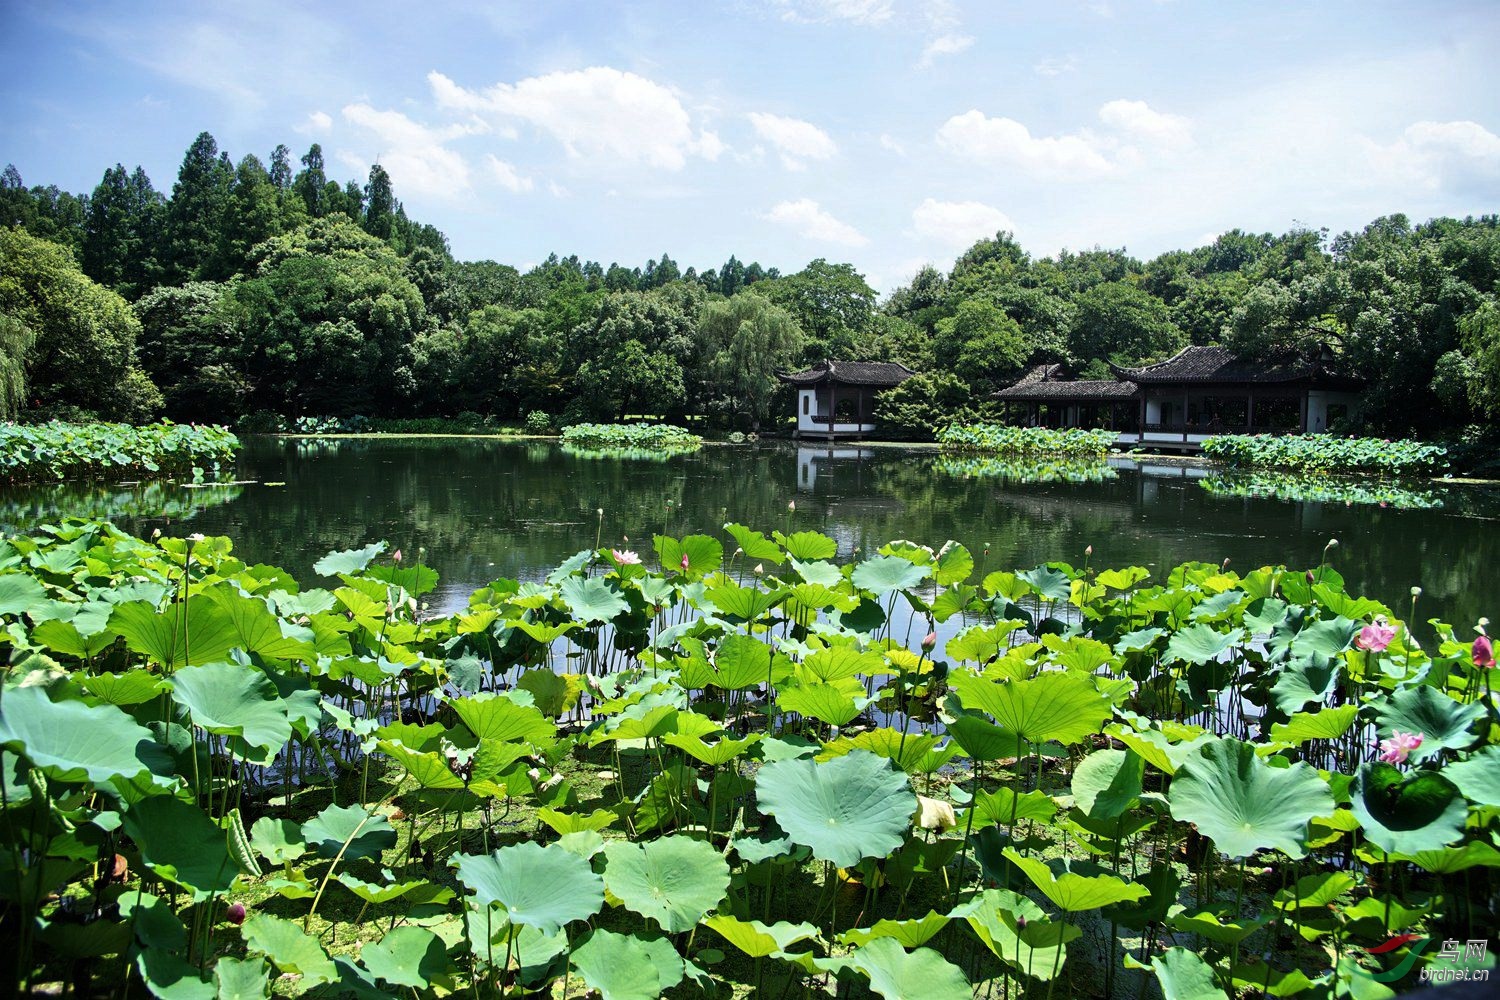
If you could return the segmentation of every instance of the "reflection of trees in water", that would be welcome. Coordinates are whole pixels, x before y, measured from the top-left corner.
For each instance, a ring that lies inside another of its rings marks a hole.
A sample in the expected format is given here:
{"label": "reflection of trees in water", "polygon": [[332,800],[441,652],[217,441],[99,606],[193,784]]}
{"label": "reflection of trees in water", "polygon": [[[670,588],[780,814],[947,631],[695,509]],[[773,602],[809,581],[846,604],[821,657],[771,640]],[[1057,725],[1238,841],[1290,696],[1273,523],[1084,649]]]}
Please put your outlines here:
{"label": "reflection of trees in water", "polygon": [[1330,476],[1292,475],[1270,472],[1218,474],[1199,481],[1202,488],[1216,495],[1234,497],[1255,497],[1288,501],[1369,504],[1407,509],[1436,509],[1445,506],[1444,491],[1413,486],[1403,486],[1380,480],[1368,481]]}
{"label": "reflection of trees in water", "polygon": [[203,486],[187,487],[174,483],[153,482],[128,486],[85,483],[68,483],[12,488],[0,495],[0,530],[9,533],[29,531],[37,525],[69,517],[124,521],[175,522],[192,519],[203,510],[224,505],[242,495],[243,486]]}
{"label": "reflection of trees in water", "polygon": [[[935,469],[935,453],[891,448],[866,448],[867,454],[821,460],[812,492],[797,491],[798,452],[786,444],[709,448],[662,462],[599,461],[569,457],[554,445],[471,439],[368,439],[308,458],[280,441],[251,441],[239,475],[286,487],[249,486],[233,503],[198,512],[192,530],[231,535],[242,558],[282,565],[305,578],[323,552],[385,538],[412,557],[419,546],[444,579],[434,603],[461,602],[468,591],[500,576],[537,580],[566,556],[592,546],[603,507],[602,544],[635,549],[651,560],[653,534],[709,533],[734,548],[721,525],[734,520],[762,531],[816,529],[837,538],[845,558],[858,546],[864,555],[897,537],[937,546],[950,537],[970,547],[983,570],[1026,568],[1054,559],[1082,565],[1084,546],[1094,545],[1094,566],[1144,565],[1156,571],[1191,559],[1218,562],[1227,557],[1241,571],[1268,563],[1316,566],[1328,537],[1341,539],[1333,560],[1354,591],[1403,605],[1414,582],[1427,589],[1418,617],[1448,616],[1466,626],[1482,613],[1500,614],[1478,585],[1500,556],[1500,501],[1494,493],[1450,487],[1443,512],[1212,496],[1193,481],[1122,471],[1117,479],[1094,483],[1019,483],[951,478]],[[148,535],[154,522],[121,525]]]}

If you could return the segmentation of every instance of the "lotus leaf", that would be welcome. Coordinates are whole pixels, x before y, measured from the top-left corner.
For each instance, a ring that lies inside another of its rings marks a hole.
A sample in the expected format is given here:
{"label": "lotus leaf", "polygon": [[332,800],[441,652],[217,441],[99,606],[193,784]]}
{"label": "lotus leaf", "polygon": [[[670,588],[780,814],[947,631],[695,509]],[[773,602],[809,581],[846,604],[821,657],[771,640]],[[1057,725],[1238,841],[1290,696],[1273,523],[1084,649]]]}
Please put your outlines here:
{"label": "lotus leaf", "polygon": [[904,558],[897,556],[877,556],[860,563],[854,570],[852,580],[855,586],[878,596],[882,596],[893,592],[911,590],[929,577],[931,571],[929,567],[916,565]]}
{"label": "lotus leaf", "polygon": [[1462,704],[1432,687],[1420,685],[1398,690],[1380,705],[1376,713],[1379,736],[1390,737],[1396,730],[1423,735],[1422,744],[1410,752],[1410,760],[1418,763],[1446,749],[1462,749],[1473,743],[1476,738],[1468,729],[1486,713],[1480,704]]}
{"label": "lotus leaf", "polygon": [[361,573],[378,556],[386,550],[387,544],[382,541],[374,543],[363,548],[330,552],[313,564],[314,571],[323,576],[331,577]]}
{"label": "lotus leaf", "polygon": [[1222,634],[1206,624],[1195,624],[1173,634],[1168,644],[1165,656],[1166,660],[1200,664],[1217,660],[1223,653],[1236,645],[1243,637],[1237,630],[1227,634]]}
{"label": "lotus leaf", "polygon": [[[1052,866],[1040,860],[1023,856],[1013,848],[1005,848],[1004,856],[1019,868],[1055,905],[1067,912],[1085,911],[1123,902],[1138,900],[1150,892],[1146,887],[1098,872],[1097,866],[1092,866],[1087,863],[1057,863],[1059,870],[1055,872]],[[1083,874],[1074,869],[1086,869],[1090,874]]]}
{"label": "lotus leaf", "polygon": [[1064,967],[1067,943],[1082,934],[1075,925],[1055,923],[1034,901],[1008,890],[988,889],[949,913],[952,918],[966,920],[979,938],[1000,961],[1016,971],[1044,982],[1052,980],[1055,969]]}
{"label": "lotus leaf", "polygon": [[507,697],[487,694],[453,700],[450,705],[463,723],[480,740],[490,742],[524,741],[537,746],[545,746],[555,741],[556,727],[536,708],[529,705],[522,705]]}
{"label": "lotus leaf", "polygon": [[989,713],[998,725],[1033,743],[1042,743],[1054,740],[1067,744],[1076,743],[1097,732],[1112,713],[1110,702],[1097,689],[1088,676],[1070,672],[1047,671],[1029,680],[997,683],[967,672],[959,672],[950,680],[965,707],[980,709]]}
{"label": "lotus leaf", "polygon": [[172,675],[172,699],[189,711],[193,724],[211,733],[233,737],[231,746],[241,756],[263,766],[270,763],[290,738],[292,731],[286,706],[273,683],[259,670],[233,663],[215,663],[181,668]]}
{"label": "lotus leaf", "polygon": [[214,967],[217,1000],[258,1000],[270,996],[271,990],[269,971],[264,959],[237,959],[225,956],[218,959]]}
{"label": "lotus leaf", "polygon": [[587,985],[600,993],[603,1000],[652,1000],[682,980],[683,961],[663,938],[650,942],[598,928],[571,953],[571,964]]}
{"label": "lotus leaf", "polygon": [[586,578],[570,576],[561,582],[559,589],[564,602],[573,616],[586,623],[596,623],[610,621],[629,610],[629,604],[613,584],[599,577]]}
{"label": "lotus leaf", "polygon": [[489,855],[456,855],[455,863],[459,880],[473,892],[476,902],[482,905],[498,905],[511,923],[534,927],[546,935],[555,934],[567,923],[588,918],[598,912],[604,901],[603,882],[584,859],[555,844],[545,847],[528,842],[501,848]]}
{"label": "lotus leaf", "polygon": [[1255,933],[1271,921],[1271,917],[1267,916],[1230,920],[1218,913],[1211,911],[1191,913],[1180,911],[1168,917],[1167,923],[1172,928],[1196,935],[1219,944],[1228,946],[1237,944]]}
{"label": "lotus leaf", "polygon": [[430,931],[420,927],[402,926],[390,931],[377,943],[366,944],[360,952],[360,960],[371,975],[397,986],[424,989],[449,973],[451,966],[442,940]]}
{"label": "lotus leaf", "polygon": [[1302,858],[1309,820],[1332,813],[1335,804],[1326,782],[1306,763],[1297,763],[1285,768],[1274,768],[1259,758],[1252,744],[1229,738],[1204,743],[1185,759],[1172,783],[1168,797],[1174,819],[1194,823],[1203,834],[1211,838],[1220,851],[1234,858],[1243,858],[1261,849],[1277,849],[1293,858]]}
{"label": "lotus leaf", "polygon": [[786,951],[794,944],[815,938],[819,931],[811,923],[797,923],[779,922],[768,925],[756,920],[742,921],[728,915],[713,915],[703,921],[704,925],[718,933],[729,943],[752,958],[762,958]]}
{"label": "lotus leaf", "polygon": [[1105,749],[1093,753],[1083,759],[1075,769],[1072,781],[1072,791],[1078,807],[1092,817],[1108,819],[1119,817],[1133,807],[1143,791],[1144,760],[1133,752]]}
{"label": "lotus leaf", "polygon": [[774,539],[784,547],[788,555],[797,560],[808,561],[830,559],[837,555],[838,547],[834,539],[817,532],[801,531],[785,535],[778,531],[773,533]]}
{"label": "lotus leaf", "polygon": [[1162,992],[1163,1000],[1228,1000],[1227,994],[1217,985],[1212,968],[1193,952],[1181,947],[1172,947],[1160,956],[1153,956],[1152,963]]}
{"label": "lotus leaf", "polygon": [[135,803],[124,815],[124,829],[140,848],[142,859],[156,874],[193,892],[197,900],[230,889],[240,869],[229,853],[226,833],[198,808],[173,797],[154,796]]}
{"label": "lotus leaf", "polygon": [[902,920],[883,919],[866,928],[853,928],[839,937],[844,944],[860,945],[867,944],[877,939],[889,938],[905,948],[916,948],[928,942],[951,921],[949,916],[930,911],[921,918]]}
{"label": "lotus leaf", "polygon": [[131,650],[143,655],[169,671],[185,665],[222,661],[237,643],[234,620],[208,596],[195,596],[180,605],[172,605],[164,613],[145,600],[117,604],[110,619],[110,628],[122,636]]}
{"label": "lotus leaf", "polygon": [[1367,839],[1385,852],[1409,854],[1441,849],[1459,838],[1468,812],[1464,799],[1452,782],[1438,772],[1421,771],[1407,775],[1386,763],[1368,763],[1361,766],[1350,789],[1352,810],[1360,821]]}
{"label": "lotus leaf", "polygon": [[992,761],[1020,757],[1026,753],[1017,734],[987,721],[975,715],[963,715],[954,719],[947,727],[947,732],[971,759],[978,761]]}
{"label": "lotus leaf", "polygon": [[768,562],[778,565],[784,562],[785,557],[779,545],[769,539],[762,533],[734,523],[726,523],[723,529],[735,538],[747,562]]}
{"label": "lotus leaf", "polygon": [[1314,739],[1334,740],[1343,736],[1353,723],[1358,711],[1358,705],[1349,704],[1325,709],[1312,713],[1297,712],[1287,722],[1273,724],[1271,728],[1271,739],[1295,744]]}
{"label": "lotus leaf", "polygon": [[783,689],[779,692],[777,702],[782,711],[796,713],[835,726],[846,725],[861,714],[868,699],[861,698],[857,700],[841,687],[830,683],[809,683]]}
{"label": "lotus leaf", "polygon": [[1500,747],[1491,745],[1485,747],[1467,760],[1448,765],[1441,773],[1455,784],[1467,799],[1476,804],[1486,806],[1500,806]]}
{"label": "lotus leaf", "polygon": [[398,835],[385,817],[358,805],[342,807],[331,805],[303,824],[301,832],[304,840],[322,858],[332,858],[342,854],[345,859],[352,859],[375,856],[396,845]]}
{"label": "lotus leaf", "polygon": [[248,950],[253,954],[264,954],[280,972],[301,977],[301,988],[337,981],[338,971],[322,945],[294,922],[269,914],[257,913],[246,921],[241,930]]}
{"label": "lotus leaf", "polygon": [[[654,539],[654,547],[664,571],[677,573],[682,572],[694,579],[699,579],[719,569],[723,560],[723,546],[718,540],[706,535],[697,534],[687,536],[680,540],[666,535],[657,535]],[[683,568],[684,557],[687,562],[685,572]]]}
{"label": "lotus leaf", "polygon": [[45,690],[36,686],[7,689],[0,698],[0,743],[25,756],[33,765],[57,780],[75,782],[87,780],[104,786],[116,778],[133,779],[149,771],[142,749],[153,747],[151,733],[113,705],[87,705],[78,701],[51,702]]}
{"label": "lotus leaf", "polygon": [[737,758],[763,738],[763,734],[756,733],[740,740],[723,737],[711,744],[707,743],[699,736],[679,733],[670,733],[663,738],[663,742],[679,749],[705,765],[717,767]]}
{"label": "lotus leaf", "polygon": [[690,930],[723,899],[729,884],[729,868],[722,855],[708,843],[680,836],[670,836],[638,845],[617,841],[606,844],[604,852],[608,862],[604,877],[607,890],[622,901],[627,908],[654,921],[670,934]]}
{"label": "lotus leaf", "polygon": [[878,938],[856,949],[849,958],[849,965],[869,977],[872,990],[887,1000],[972,1000],[972,988],[961,970],[932,949],[919,948],[909,953],[891,938]]}
{"label": "lotus leaf", "polygon": [[906,775],[869,751],[857,750],[821,764],[807,759],[786,760],[765,765],[756,776],[756,792],[761,809],[776,818],[778,824],[794,842],[811,848],[815,857],[848,869],[866,857],[881,857],[891,852],[904,841],[918,803]]}

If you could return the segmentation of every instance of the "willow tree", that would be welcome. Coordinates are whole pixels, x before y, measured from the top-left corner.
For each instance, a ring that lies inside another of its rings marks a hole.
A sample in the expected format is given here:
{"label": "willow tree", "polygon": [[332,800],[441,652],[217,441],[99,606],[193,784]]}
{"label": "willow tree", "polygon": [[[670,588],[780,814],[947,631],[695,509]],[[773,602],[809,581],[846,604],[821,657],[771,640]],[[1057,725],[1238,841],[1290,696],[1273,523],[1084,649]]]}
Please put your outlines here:
{"label": "willow tree", "polygon": [[723,423],[746,421],[754,431],[773,419],[778,386],[775,374],[795,364],[803,348],[804,334],[792,314],[755,292],[743,292],[729,300],[706,304],[699,313],[699,333],[706,355],[705,371],[707,387],[705,409]]}
{"label": "willow tree", "polygon": [[15,316],[0,313],[0,417],[7,418],[14,417],[23,405],[26,389],[25,358],[35,340],[35,335],[31,328]]}

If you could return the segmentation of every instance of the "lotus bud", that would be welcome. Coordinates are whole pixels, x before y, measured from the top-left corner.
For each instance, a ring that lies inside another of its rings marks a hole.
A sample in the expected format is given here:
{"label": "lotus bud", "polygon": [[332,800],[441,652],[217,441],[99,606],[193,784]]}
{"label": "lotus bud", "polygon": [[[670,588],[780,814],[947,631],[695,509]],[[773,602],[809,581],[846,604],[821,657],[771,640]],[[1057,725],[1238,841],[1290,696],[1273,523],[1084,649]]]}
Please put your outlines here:
{"label": "lotus bud", "polygon": [[1017,931],[1024,931],[1027,925],[1027,919],[1023,916],[1017,916],[1016,921]]}
{"label": "lotus bud", "polygon": [[1478,667],[1491,668],[1497,666],[1492,643],[1487,635],[1481,634],[1473,642],[1471,652],[1474,665]]}
{"label": "lotus bud", "polygon": [[759,563],[754,567],[753,571],[755,575],[760,576],[764,574],[764,568],[763,563]]}
{"label": "lotus bud", "polygon": [[687,572],[689,568],[690,562],[688,554],[684,553],[681,559],[680,566],[682,572]]}
{"label": "lotus bud", "polygon": [[160,528],[157,528],[153,530],[151,537],[153,541],[158,539],[162,536],[162,532]]}
{"label": "lotus bud", "polygon": [[1419,586],[1413,586],[1410,590],[1410,594],[1413,599],[1418,598],[1422,592],[1422,588]]}
{"label": "lotus bud", "polygon": [[542,772],[537,768],[534,767],[529,769],[527,773],[530,780],[534,783],[540,782],[542,779]]}
{"label": "lotus bud", "polygon": [[737,557],[743,553],[742,547],[737,547],[733,553],[733,557]]}
{"label": "lotus bud", "polygon": [[1092,556],[1093,552],[1093,547],[1090,543],[1090,545],[1086,546],[1085,551],[1085,556]]}
{"label": "lotus bud", "polygon": [[1221,563],[1221,571],[1227,568],[1231,560],[1226,556]]}
{"label": "lotus bud", "polygon": [[603,507],[597,508],[596,512],[598,516],[602,518],[604,514]]}
{"label": "lotus bud", "polygon": [[188,536],[189,541],[196,543],[204,541],[206,537],[203,533],[199,532],[197,533],[193,533]]}
{"label": "lotus bud", "polygon": [[226,917],[230,923],[236,926],[243,924],[247,914],[246,908],[243,903],[236,902],[229,906],[226,913]]}
{"label": "lotus bud", "polygon": [[923,639],[921,645],[924,652],[929,653],[933,650],[937,642],[937,635],[935,630],[929,632]]}
{"label": "lotus bud", "polygon": [[1314,573],[1311,569],[1305,572],[1305,578],[1307,583],[1312,584],[1316,582],[1316,578]]}
{"label": "lotus bud", "polygon": [[1337,538],[1330,538],[1325,547],[1325,552],[1329,550],[1337,548],[1339,546],[1339,542]]}

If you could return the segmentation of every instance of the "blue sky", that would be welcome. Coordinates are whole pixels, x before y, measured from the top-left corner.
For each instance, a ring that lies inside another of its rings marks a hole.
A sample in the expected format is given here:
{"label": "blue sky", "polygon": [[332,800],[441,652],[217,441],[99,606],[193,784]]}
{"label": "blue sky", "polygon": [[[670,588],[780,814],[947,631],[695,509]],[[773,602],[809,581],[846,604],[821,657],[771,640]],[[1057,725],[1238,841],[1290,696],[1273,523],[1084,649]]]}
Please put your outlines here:
{"label": "blue sky", "polygon": [[681,265],[718,266],[730,253],[793,271],[814,257],[851,261],[887,291],[928,260],[945,266],[975,238],[1005,227],[1037,255],[1101,245],[1147,255],[1204,242],[1228,227],[1281,232],[1297,224],[1341,230],[1397,210],[1418,218],[1500,211],[1500,4],[1489,2],[1244,3],[1140,0],[963,3],[959,0],[742,0],[624,4],[551,2],[102,3],[1,1],[0,161],[15,162],[26,181],[89,191],[112,163],[142,164],[160,189],[169,189],[186,146],[206,128],[234,158],[285,142],[299,157],[313,140],[322,143],[332,177],[362,179],[376,156],[386,165],[410,214],[447,232],[456,256],[530,265],[553,251],[636,265],[667,250]]}

